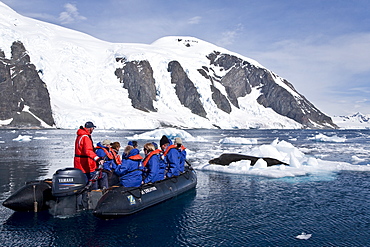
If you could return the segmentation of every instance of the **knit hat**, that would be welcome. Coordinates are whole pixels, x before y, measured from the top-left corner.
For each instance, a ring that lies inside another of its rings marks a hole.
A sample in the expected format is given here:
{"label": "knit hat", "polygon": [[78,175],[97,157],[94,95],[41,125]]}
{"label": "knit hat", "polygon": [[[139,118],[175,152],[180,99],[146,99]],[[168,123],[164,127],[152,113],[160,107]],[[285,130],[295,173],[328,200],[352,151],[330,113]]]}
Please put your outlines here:
{"label": "knit hat", "polygon": [[111,141],[107,139],[105,139],[102,143],[102,145],[107,146],[111,144]]}
{"label": "knit hat", "polygon": [[136,148],[138,145],[137,141],[129,141],[127,145],[128,145],[132,146]]}
{"label": "knit hat", "polygon": [[164,145],[165,144],[169,144],[170,142],[168,138],[167,139],[167,135],[166,137],[164,134],[160,140],[160,146]]}
{"label": "knit hat", "polygon": [[176,137],[174,143],[175,144],[182,144],[182,139],[180,137]]}
{"label": "knit hat", "polygon": [[154,145],[155,149],[158,149],[158,144],[154,142],[151,143]]}

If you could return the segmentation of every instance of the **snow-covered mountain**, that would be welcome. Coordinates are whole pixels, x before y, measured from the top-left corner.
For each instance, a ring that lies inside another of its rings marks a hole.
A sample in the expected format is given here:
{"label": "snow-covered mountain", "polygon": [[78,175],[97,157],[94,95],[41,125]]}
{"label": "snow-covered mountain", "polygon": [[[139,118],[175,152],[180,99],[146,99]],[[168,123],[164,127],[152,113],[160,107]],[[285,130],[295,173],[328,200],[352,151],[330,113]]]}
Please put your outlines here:
{"label": "snow-covered mountain", "polygon": [[79,32],[21,16],[0,1],[0,125],[21,125],[40,122],[42,126],[52,126],[60,128],[76,128],[87,121],[92,121],[100,128],[150,129],[165,126],[189,128],[337,128],[330,118],[321,112],[294,89],[293,85],[253,60],[193,37],[164,37],[149,45],[143,44],[109,43]]}
{"label": "snow-covered mountain", "polygon": [[370,129],[370,115],[366,115],[359,112],[349,116],[334,116],[333,119],[334,123],[338,126],[343,129]]}

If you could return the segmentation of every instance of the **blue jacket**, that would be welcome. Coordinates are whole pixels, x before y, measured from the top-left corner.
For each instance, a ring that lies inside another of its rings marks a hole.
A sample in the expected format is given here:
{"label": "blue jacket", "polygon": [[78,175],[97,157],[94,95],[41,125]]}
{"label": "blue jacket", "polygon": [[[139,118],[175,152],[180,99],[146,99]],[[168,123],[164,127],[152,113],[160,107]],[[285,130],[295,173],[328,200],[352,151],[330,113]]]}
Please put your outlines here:
{"label": "blue jacket", "polygon": [[120,181],[123,186],[128,187],[140,187],[140,186],[142,182],[142,167],[140,166],[142,158],[139,153],[139,149],[134,149],[130,151],[129,155],[125,157],[126,158],[122,160],[122,164],[117,166],[116,170],[115,168],[115,172],[119,177],[120,175]]}
{"label": "blue jacket", "polygon": [[164,153],[164,161],[167,165],[167,169],[168,169],[166,176],[169,177],[176,176],[180,175],[180,160],[181,156],[179,150],[176,148],[171,148],[175,146],[173,145],[169,145]]}
{"label": "blue jacket", "polygon": [[153,151],[151,152],[157,152],[152,155],[147,162],[146,160],[146,166],[142,169],[144,169],[143,173],[144,179],[144,183],[148,183],[151,182],[153,183],[157,181],[165,179],[164,178],[164,174],[166,166],[166,165],[162,159],[161,160],[160,155],[157,151]]}
{"label": "blue jacket", "polygon": [[184,147],[183,149],[178,149],[180,153],[180,162],[179,167],[180,173],[183,172],[184,172],[185,166],[186,155],[186,151]]}
{"label": "blue jacket", "polygon": [[101,158],[105,159],[105,161],[103,165],[103,169],[108,170],[114,170],[116,167],[117,166],[112,158],[114,157],[108,157],[106,152],[112,153],[111,152],[113,151],[109,150],[109,148],[104,146],[99,142],[97,145],[96,152],[95,152],[97,156],[101,157]]}

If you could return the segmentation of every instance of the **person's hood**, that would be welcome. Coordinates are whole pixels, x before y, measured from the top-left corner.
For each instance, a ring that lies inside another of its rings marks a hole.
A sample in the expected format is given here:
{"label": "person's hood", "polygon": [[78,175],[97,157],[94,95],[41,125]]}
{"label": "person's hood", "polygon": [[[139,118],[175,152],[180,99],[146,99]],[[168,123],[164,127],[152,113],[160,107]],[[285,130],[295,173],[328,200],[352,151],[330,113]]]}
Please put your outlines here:
{"label": "person's hood", "polygon": [[126,158],[132,159],[135,160],[139,160],[144,158],[139,154],[141,152],[137,149],[132,149],[129,154]]}
{"label": "person's hood", "polygon": [[101,142],[97,143],[97,146],[101,148],[107,148],[107,147],[101,144]]}
{"label": "person's hood", "polygon": [[137,149],[132,149],[129,154],[128,157],[136,155],[137,155],[141,152]]}
{"label": "person's hood", "polygon": [[84,135],[91,135],[87,129],[85,128],[79,128],[77,131],[77,135],[79,136]]}

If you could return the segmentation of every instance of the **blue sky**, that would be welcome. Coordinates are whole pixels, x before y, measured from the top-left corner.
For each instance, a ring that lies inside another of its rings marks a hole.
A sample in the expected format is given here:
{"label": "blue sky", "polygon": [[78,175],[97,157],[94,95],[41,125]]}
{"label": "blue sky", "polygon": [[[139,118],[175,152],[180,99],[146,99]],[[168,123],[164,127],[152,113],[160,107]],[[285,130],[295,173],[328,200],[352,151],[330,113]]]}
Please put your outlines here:
{"label": "blue sky", "polygon": [[160,37],[176,35],[191,36],[201,39],[251,58],[289,81],[294,87],[317,107],[328,115],[348,115],[359,111],[370,115],[370,1],[366,0],[241,0],[226,1],[214,0],[190,0],[186,1],[170,0],[91,0],[66,1],[62,0],[0,0],[22,15],[59,25],[86,33],[103,40],[121,43],[141,43],[150,44]]}

